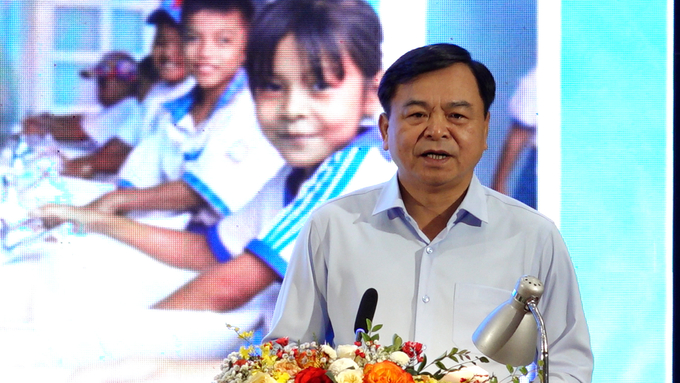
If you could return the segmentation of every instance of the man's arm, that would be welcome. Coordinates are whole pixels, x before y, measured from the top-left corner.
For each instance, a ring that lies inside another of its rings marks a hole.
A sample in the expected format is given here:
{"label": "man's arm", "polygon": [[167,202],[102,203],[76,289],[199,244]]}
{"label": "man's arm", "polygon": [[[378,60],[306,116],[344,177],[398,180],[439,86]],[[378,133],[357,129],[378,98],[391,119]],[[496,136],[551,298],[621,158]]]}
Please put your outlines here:
{"label": "man's arm", "polygon": [[72,222],[86,231],[103,234],[125,243],[147,254],[153,258],[174,267],[199,271],[208,270],[217,263],[204,236],[189,232],[166,229],[140,223],[125,217],[104,213],[90,208],[65,205],[48,204],[31,212],[32,216],[43,218],[49,226],[65,221]]}
{"label": "man's arm", "polygon": [[65,167],[62,174],[70,176],[85,178],[91,178],[96,172],[112,173],[116,173],[132,149],[132,147],[121,140],[117,138],[111,138],[103,147],[92,154],[70,160],[65,163]]}
{"label": "man's arm", "polygon": [[543,250],[544,254],[552,254],[547,273],[543,276],[545,289],[544,293],[539,302],[539,308],[545,320],[550,352],[550,379],[555,382],[591,383],[593,369],[593,355],[591,349],[589,332],[583,308],[578,284],[574,268],[566,246],[557,228],[553,228],[551,237],[545,242]]}
{"label": "man's arm", "polygon": [[225,263],[216,265],[204,272],[196,278],[153,306],[154,309],[200,310],[221,312],[236,309],[247,302],[277,279],[276,273],[255,255],[246,251],[235,259]]}
{"label": "man's arm", "polygon": [[171,181],[157,186],[141,189],[119,189],[106,194],[88,205],[88,207],[102,212],[114,214],[123,213],[134,210],[172,210],[185,211],[197,207],[203,203],[203,199],[190,187],[184,181]]}
{"label": "man's arm", "polygon": [[515,122],[511,127],[507,137],[505,141],[492,183],[492,188],[497,191],[504,194],[508,195],[508,186],[507,184],[508,178],[521,152],[529,143],[534,131],[526,128]]}

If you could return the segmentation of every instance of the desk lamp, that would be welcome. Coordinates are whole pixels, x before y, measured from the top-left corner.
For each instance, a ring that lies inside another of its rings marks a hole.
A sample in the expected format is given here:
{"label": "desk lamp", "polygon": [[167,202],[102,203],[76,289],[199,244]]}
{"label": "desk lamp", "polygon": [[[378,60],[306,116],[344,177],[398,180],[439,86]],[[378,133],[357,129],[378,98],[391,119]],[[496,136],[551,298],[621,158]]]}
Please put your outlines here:
{"label": "desk lamp", "polygon": [[548,383],[548,355],[547,336],[543,319],[537,307],[537,303],[544,290],[542,282],[535,277],[526,275],[519,279],[510,299],[502,304],[487,316],[474,333],[472,339],[478,350],[488,357],[500,363],[517,367],[530,365],[535,360],[538,331],[540,331],[540,359],[542,363],[542,371],[543,383]]}

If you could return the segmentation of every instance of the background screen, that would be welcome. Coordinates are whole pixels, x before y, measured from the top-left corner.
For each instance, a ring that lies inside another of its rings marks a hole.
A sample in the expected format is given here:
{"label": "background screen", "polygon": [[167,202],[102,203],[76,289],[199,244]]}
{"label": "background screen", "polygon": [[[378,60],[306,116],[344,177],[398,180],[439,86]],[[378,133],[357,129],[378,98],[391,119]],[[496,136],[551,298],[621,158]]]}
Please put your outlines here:
{"label": "background screen", "polygon": [[[493,72],[498,92],[492,108],[488,148],[476,170],[480,180],[532,205],[559,225],[576,269],[595,356],[594,382],[670,381],[672,324],[673,94],[673,2],[641,0],[549,0],[505,1],[371,0],[384,29],[383,68],[412,47],[447,41],[464,47]],[[269,318],[261,307],[270,307],[275,294],[265,295],[232,313],[168,312],[146,308],[194,277],[195,273],[167,267],[122,244],[100,235],[78,233],[69,227],[50,240],[29,245],[18,258],[0,265],[0,381],[24,382],[53,381],[210,381],[219,368],[220,358],[240,344],[224,323],[256,330]],[[26,116],[42,113],[93,113],[97,111],[95,83],[78,77],[78,71],[91,67],[109,50],[125,50],[138,60],[148,55],[155,29],[144,20],[159,5],[159,1],[91,0],[0,0],[0,138],[5,145]],[[68,189],[54,179],[32,192],[38,196],[22,197],[27,209],[47,200],[81,205],[112,186],[110,176],[90,181],[75,181]],[[509,176],[499,182],[497,172],[503,160],[503,150],[514,128],[526,135],[519,155],[509,163]],[[164,224],[174,226],[169,217]]]}

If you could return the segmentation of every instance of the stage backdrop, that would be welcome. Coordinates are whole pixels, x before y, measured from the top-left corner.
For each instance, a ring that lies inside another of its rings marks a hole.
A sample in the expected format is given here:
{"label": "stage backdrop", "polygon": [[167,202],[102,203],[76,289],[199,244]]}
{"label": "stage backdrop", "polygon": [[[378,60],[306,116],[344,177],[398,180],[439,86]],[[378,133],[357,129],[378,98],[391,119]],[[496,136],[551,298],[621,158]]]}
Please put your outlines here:
{"label": "stage backdrop", "polygon": [[[537,104],[537,115],[530,127],[536,135],[514,165],[508,184],[508,193],[517,193],[520,185],[528,182],[522,169],[531,168],[531,147],[537,148],[538,209],[558,222],[572,255],[581,288],[595,356],[594,382],[670,381],[672,321],[672,101],[673,2],[657,0],[561,0],[509,1],[372,0],[385,28],[384,57],[385,67],[408,49],[428,43],[451,42],[467,47],[475,58],[487,64],[496,77],[499,91],[491,112],[489,147],[476,171],[484,184],[492,185],[507,134],[518,118],[528,124],[532,100]],[[122,48],[139,60],[148,53],[154,29],[144,23],[146,15],[159,5],[157,1],[95,0],[0,0],[0,138],[6,137],[26,115],[46,111],[57,113],[90,111],[95,107],[93,85],[77,77],[78,71],[95,63],[105,51]],[[14,270],[45,273],[46,266],[25,267],[5,265],[1,287],[0,358],[16,366],[11,381],[42,381],[44,377],[30,376],[30,371],[47,372],[57,381],[65,381],[87,350],[65,347],[73,354],[60,354],[41,341],[42,334],[28,318],[7,311],[28,306],[16,289],[31,289],[40,282]],[[78,269],[59,268],[50,263],[49,271],[64,273],[57,278],[78,278]],[[517,113],[516,100],[523,100],[524,120]],[[534,88],[526,78],[535,68],[537,74]],[[171,275],[179,281],[186,276]]]}

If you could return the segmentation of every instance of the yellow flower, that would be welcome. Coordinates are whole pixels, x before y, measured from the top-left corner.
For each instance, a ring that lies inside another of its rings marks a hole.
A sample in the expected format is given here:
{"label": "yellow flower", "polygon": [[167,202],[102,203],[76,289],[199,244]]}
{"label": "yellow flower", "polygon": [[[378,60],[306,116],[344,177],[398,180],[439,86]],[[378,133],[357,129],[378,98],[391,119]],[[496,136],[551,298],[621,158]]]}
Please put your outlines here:
{"label": "yellow flower", "polygon": [[277,381],[268,374],[263,372],[257,372],[249,377],[246,383],[277,383]]}
{"label": "yellow flower", "polygon": [[429,375],[416,375],[418,376],[414,376],[414,381],[418,383],[439,383],[439,381]]}
{"label": "yellow flower", "polygon": [[241,346],[239,350],[239,353],[242,359],[249,359],[252,352],[254,352],[254,349],[252,345],[246,348],[247,347]]}
{"label": "yellow flower", "polygon": [[287,383],[291,376],[290,374],[286,372],[282,372],[274,371],[272,374],[273,378],[279,383]]}

